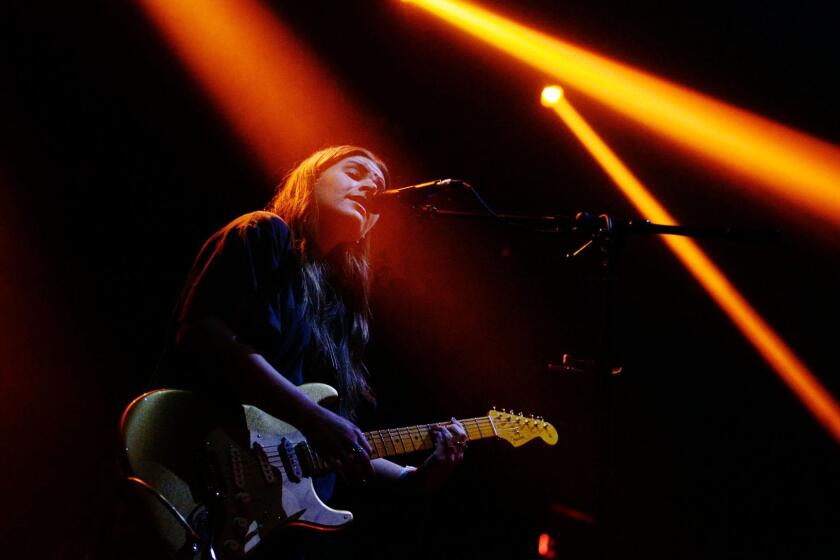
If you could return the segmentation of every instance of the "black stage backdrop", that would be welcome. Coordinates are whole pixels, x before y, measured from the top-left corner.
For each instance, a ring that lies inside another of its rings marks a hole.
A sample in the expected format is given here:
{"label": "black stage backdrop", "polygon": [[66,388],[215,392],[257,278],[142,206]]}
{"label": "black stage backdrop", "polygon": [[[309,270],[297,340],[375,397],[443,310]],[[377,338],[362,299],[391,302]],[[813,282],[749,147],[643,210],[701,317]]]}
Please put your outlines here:
{"label": "black stage backdrop", "polygon": [[[543,415],[558,427],[561,442],[551,449],[534,444],[515,451],[501,442],[471,447],[465,464],[435,499],[401,508],[374,494],[342,493],[358,514],[358,526],[337,544],[343,557],[536,558],[538,535],[551,533],[558,557],[836,557],[840,548],[837,444],[656,238],[632,239],[622,253],[611,290],[591,258],[571,263],[561,257],[578,239],[553,240],[490,224],[423,220],[407,212],[387,218],[375,243],[374,340],[368,357],[382,407],[365,421],[370,428],[484,414],[491,405]],[[0,379],[2,542],[10,557],[99,558],[132,556],[115,477],[116,429],[121,409],[141,391],[160,354],[177,292],[203,239],[231,218],[263,205],[282,172],[267,175],[135,4],[103,2],[40,4],[3,8],[2,117],[0,121]],[[398,2],[268,2],[266,4],[314,51],[340,84],[375,118],[398,185],[447,176],[469,180],[499,210],[539,213],[607,212],[622,219],[636,214],[537,97],[545,79],[459,37],[457,33]],[[534,25],[809,133],[840,144],[840,113],[836,110],[837,16],[827,2],[776,6],[751,1],[720,7],[704,3],[526,2],[485,4],[512,10]],[[780,228],[784,239],[773,246],[704,241],[703,247],[835,396],[840,394],[835,360],[839,232],[755,191],[755,196],[593,103],[579,98],[577,105],[683,223]],[[623,376],[612,380],[610,398],[600,398],[592,377],[546,371],[564,352],[596,359],[605,333]]]}

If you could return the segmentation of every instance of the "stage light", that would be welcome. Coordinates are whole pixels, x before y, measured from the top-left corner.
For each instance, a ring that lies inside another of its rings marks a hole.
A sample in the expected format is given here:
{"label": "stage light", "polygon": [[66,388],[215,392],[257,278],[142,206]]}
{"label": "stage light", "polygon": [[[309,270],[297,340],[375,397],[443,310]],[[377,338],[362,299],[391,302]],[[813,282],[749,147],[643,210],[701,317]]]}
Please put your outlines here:
{"label": "stage light", "polygon": [[344,143],[375,147],[379,144],[371,131],[370,120],[358,108],[348,101],[349,95],[309,51],[263,4],[254,0],[217,0],[199,3],[188,0],[139,0],[140,4],[186,66],[227,118],[238,134],[255,153],[265,170],[271,174],[324,145]]}
{"label": "stage light", "polygon": [[802,220],[809,224],[808,215],[820,217],[835,226],[840,225],[840,148],[826,142],[583,48],[532,29],[469,3],[446,0],[412,0],[411,4],[421,7],[466,32],[605,105],[701,156],[716,169],[735,173],[739,179],[750,179],[744,187],[759,186],[761,191],[751,193],[763,200],[769,191],[773,196],[803,210]]}
{"label": "stage light", "polygon": [[558,86],[548,86],[543,89],[541,96],[541,102],[543,106],[549,107],[557,103],[564,93],[562,89]]}
{"label": "stage light", "polygon": [[539,537],[538,542],[538,553],[540,557],[547,558],[556,558],[556,553],[554,549],[554,539],[552,539],[550,535],[546,533],[542,533]]}
{"label": "stage light", "polygon": [[[721,271],[692,239],[664,234],[663,241],[726,314],[770,366],[793,391],[822,425],[840,443],[840,406],[785,343],[753,308]],[[562,97],[551,107],[642,215],[653,222],[669,225],[677,225],[676,221],[574,108],[566,97]]]}

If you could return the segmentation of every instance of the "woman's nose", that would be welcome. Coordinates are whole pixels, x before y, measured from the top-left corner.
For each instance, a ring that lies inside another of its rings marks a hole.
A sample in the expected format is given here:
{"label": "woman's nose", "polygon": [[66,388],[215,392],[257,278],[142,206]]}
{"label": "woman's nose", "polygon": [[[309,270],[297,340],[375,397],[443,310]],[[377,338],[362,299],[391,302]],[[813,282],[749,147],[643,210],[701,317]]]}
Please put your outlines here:
{"label": "woman's nose", "polygon": [[366,197],[372,196],[376,191],[376,185],[371,181],[367,181],[358,186],[358,191]]}

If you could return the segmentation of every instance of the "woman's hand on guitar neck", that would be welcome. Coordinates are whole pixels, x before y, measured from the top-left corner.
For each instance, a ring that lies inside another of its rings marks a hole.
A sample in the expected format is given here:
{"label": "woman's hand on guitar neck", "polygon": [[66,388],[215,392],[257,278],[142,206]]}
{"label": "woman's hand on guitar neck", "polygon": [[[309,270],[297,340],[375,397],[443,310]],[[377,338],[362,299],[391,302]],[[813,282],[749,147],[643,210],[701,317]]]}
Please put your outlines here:
{"label": "woman's hand on guitar neck", "polygon": [[449,423],[443,426],[435,425],[432,428],[432,433],[435,440],[435,448],[432,457],[436,462],[450,466],[452,468],[462,461],[467,440],[467,435],[464,426],[458,420],[453,417]]}
{"label": "woman's hand on guitar neck", "polygon": [[433,426],[431,430],[435,443],[434,451],[418,469],[408,474],[405,478],[408,484],[416,485],[417,489],[427,492],[437,490],[451,474],[457,465],[463,461],[467,440],[467,435],[463,425],[453,417],[448,424]]}

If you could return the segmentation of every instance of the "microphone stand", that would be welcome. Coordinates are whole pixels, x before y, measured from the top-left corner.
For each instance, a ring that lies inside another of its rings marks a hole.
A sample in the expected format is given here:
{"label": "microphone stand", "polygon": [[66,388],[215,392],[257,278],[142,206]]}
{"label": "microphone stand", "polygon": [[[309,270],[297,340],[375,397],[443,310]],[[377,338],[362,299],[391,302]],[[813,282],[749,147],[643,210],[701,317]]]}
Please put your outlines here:
{"label": "microphone stand", "polygon": [[523,226],[546,226],[545,233],[587,233],[593,237],[574,252],[565,255],[570,258],[575,257],[594,244],[601,245],[610,243],[610,237],[614,240],[619,236],[638,235],[678,235],[696,238],[720,238],[734,241],[766,243],[778,241],[781,236],[780,230],[722,227],[690,226],[655,224],[647,220],[633,220],[625,221],[617,220],[605,214],[594,216],[588,212],[578,212],[574,216],[562,215],[532,215],[477,212],[441,209],[431,204],[424,204],[411,207],[420,215],[425,217],[482,221],[500,221]]}
{"label": "microphone stand", "polygon": [[413,205],[414,210],[424,217],[484,221],[494,220],[545,234],[582,234],[587,240],[574,251],[565,253],[566,260],[577,259],[586,253],[596,250],[600,259],[602,303],[600,329],[597,346],[597,356],[593,359],[563,354],[561,364],[547,363],[547,371],[580,374],[592,374],[594,378],[594,397],[597,409],[596,430],[599,435],[596,462],[598,473],[595,492],[594,533],[597,557],[606,558],[610,556],[607,505],[616,474],[614,465],[615,429],[613,414],[616,380],[621,378],[623,367],[614,362],[613,305],[617,261],[628,237],[636,235],[677,235],[695,238],[714,238],[747,243],[765,243],[779,241],[782,232],[772,229],[757,229],[722,227],[702,227],[656,224],[646,220],[617,220],[606,214],[594,215],[588,212],[578,212],[573,216],[504,214],[480,212],[440,209],[430,203]]}

